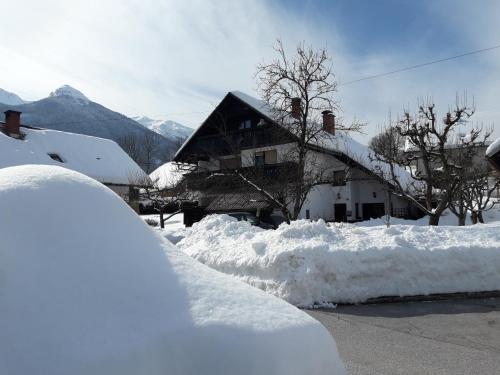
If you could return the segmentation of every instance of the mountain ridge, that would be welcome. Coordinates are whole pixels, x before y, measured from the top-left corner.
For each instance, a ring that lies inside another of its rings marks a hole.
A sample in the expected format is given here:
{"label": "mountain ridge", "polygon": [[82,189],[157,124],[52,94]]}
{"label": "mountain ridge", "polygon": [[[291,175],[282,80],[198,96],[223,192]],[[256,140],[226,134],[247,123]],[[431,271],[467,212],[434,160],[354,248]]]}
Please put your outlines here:
{"label": "mountain ridge", "polygon": [[[70,86],[66,85],[55,90],[47,97],[36,101],[17,104],[0,103],[0,112],[10,109],[22,112],[21,123],[25,125],[82,134],[110,139],[118,143],[146,172],[150,172],[160,165],[170,160],[177,147],[176,142],[148,129],[132,119],[120,113],[107,108],[100,104],[88,99],[84,94]],[[141,150],[145,138],[149,139],[149,144],[154,146],[153,155],[146,160],[144,154],[152,154]]]}
{"label": "mountain ridge", "polygon": [[25,104],[26,102],[21,97],[16,94],[0,88],[0,103],[3,104],[12,105],[16,105]]}
{"label": "mountain ridge", "polygon": [[135,116],[131,118],[149,129],[165,137],[180,140],[184,140],[190,136],[193,132],[195,130],[191,128],[179,123],[172,120],[155,119],[145,116]]}

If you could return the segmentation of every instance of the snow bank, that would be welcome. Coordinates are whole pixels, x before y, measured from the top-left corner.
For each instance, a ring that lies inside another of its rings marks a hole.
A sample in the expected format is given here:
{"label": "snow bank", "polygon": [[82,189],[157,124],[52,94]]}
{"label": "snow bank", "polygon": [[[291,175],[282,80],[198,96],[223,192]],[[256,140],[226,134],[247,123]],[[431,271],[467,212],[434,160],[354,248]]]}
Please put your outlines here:
{"label": "snow bank", "polygon": [[98,182],[76,172],[59,167],[27,165],[0,170],[0,373],[12,375],[39,374],[146,375],[185,374],[335,374],[344,373],[333,339],[318,322],[289,304],[208,268],[190,258],[154,233],[119,197]]}
{"label": "snow bank", "polygon": [[308,306],[315,303],[334,302],[354,303],[381,296],[401,296],[440,293],[484,291],[500,289],[500,224],[477,225],[468,227],[440,227],[397,225],[390,227],[358,227],[347,224],[329,226],[322,221],[312,222],[303,220],[281,225],[276,231],[266,231],[224,215],[206,217],[185,232],[186,237],[176,245],[192,257],[209,266],[300,306]]}

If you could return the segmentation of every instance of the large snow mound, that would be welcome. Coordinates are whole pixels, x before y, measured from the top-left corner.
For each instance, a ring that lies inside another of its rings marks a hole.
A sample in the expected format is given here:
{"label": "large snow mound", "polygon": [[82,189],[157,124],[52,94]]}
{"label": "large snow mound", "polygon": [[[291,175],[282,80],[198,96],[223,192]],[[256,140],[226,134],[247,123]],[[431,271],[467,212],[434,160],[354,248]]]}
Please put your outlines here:
{"label": "large snow mound", "polygon": [[39,374],[146,375],[185,374],[331,374],[344,373],[333,339],[318,322],[289,304],[208,268],[185,255],[172,245],[154,234],[142,220],[114,193],[99,183],[81,174],[60,167],[27,165],[0,169],[0,373],[12,375]]}
{"label": "large snow mound", "polygon": [[323,221],[312,222],[303,220],[281,225],[277,230],[264,230],[225,215],[212,215],[184,231],[185,238],[176,245],[192,257],[209,266],[300,306],[334,302],[355,303],[382,296],[403,296],[424,294],[500,290],[500,223],[463,227],[440,227],[397,225],[390,227],[357,227],[353,225],[328,225]]}

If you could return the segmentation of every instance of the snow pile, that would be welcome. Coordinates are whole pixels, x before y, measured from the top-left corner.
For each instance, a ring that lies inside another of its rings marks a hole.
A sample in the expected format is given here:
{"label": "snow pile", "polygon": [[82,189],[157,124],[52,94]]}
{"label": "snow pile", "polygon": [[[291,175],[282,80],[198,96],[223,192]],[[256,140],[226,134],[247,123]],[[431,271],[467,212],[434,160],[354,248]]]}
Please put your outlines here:
{"label": "snow pile", "polygon": [[[125,184],[144,180],[146,176],[140,167],[113,141],[101,138],[52,130],[40,130],[21,127],[21,132],[26,135],[22,141],[8,136],[0,132],[0,168],[28,164],[57,165],[66,167],[82,173],[104,183]],[[62,161],[54,160],[49,154],[56,154]]]}
{"label": "snow pile", "polygon": [[263,230],[225,215],[207,217],[186,231],[186,237],[176,245],[192,257],[209,266],[300,306],[309,306],[316,303],[333,302],[355,303],[382,296],[403,296],[425,294],[500,290],[500,224],[477,225],[468,227],[440,227],[397,225],[390,227],[358,227],[347,224],[329,226],[322,221],[312,222],[303,220],[281,225],[277,230]]}
{"label": "snow pile", "polygon": [[58,166],[28,166],[0,169],[0,276],[0,373],[12,375],[39,374],[146,375],[187,374],[344,374],[333,339],[319,323],[304,313],[276,298],[201,265],[155,234],[118,196],[98,182],[78,173]]}

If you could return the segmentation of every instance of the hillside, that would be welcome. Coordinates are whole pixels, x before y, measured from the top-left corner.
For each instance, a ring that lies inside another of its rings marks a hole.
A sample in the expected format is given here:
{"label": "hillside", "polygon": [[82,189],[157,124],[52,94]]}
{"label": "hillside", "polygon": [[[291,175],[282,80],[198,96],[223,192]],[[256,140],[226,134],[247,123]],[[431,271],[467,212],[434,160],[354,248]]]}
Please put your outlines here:
{"label": "hillside", "polygon": [[16,105],[23,104],[26,102],[25,101],[15,94],[7,91],[0,88],[0,103],[11,105]]}
{"label": "hillside", "polygon": [[[54,91],[46,98],[28,103],[13,105],[0,103],[0,112],[9,109],[17,110],[22,112],[22,124],[51,129],[83,134],[115,140],[146,172],[150,172],[171,158],[176,149],[174,141],[166,138],[146,128],[135,121],[121,114],[90,100],[78,90],[66,85]],[[145,156],[144,144],[148,144],[154,149],[152,158],[148,160]]]}

